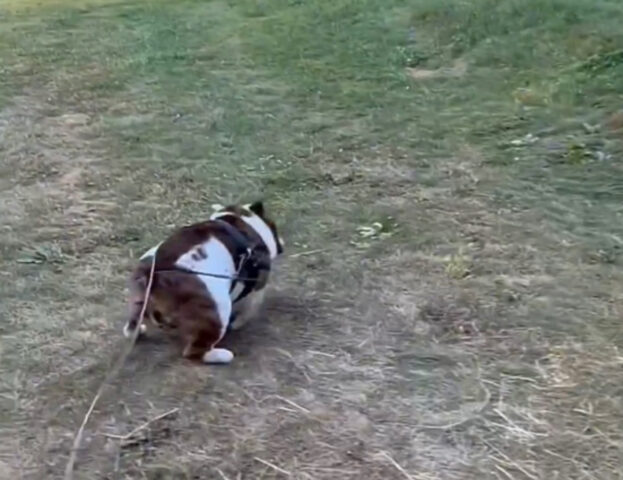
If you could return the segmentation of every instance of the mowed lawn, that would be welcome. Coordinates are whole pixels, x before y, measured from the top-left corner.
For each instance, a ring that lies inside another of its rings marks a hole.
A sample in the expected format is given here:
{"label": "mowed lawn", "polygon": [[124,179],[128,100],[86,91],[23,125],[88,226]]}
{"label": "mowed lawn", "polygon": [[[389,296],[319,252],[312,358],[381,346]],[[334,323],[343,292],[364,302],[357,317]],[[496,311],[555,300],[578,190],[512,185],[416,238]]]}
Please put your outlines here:
{"label": "mowed lawn", "polygon": [[74,470],[75,479],[410,479],[415,480],[478,479],[522,480],[621,479],[623,456],[623,4],[617,0],[176,0],[0,1],[0,478],[63,479],[73,438],[96,391],[126,343],[121,335],[126,277],[136,258],[177,226],[207,218],[213,205],[264,199],[286,240],[286,253],[275,273],[264,317],[226,341],[236,356],[230,367],[199,366],[182,360],[175,345],[158,335],[137,344],[120,373],[105,390],[88,423]]}

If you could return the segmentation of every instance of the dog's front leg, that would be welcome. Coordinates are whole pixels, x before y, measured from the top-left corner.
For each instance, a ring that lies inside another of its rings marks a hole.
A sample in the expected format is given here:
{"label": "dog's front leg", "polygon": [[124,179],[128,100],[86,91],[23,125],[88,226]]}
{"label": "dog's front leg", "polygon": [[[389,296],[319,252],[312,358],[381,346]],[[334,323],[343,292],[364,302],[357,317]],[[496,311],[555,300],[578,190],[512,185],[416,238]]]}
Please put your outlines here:
{"label": "dog's front leg", "polygon": [[265,289],[253,291],[244,298],[234,305],[233,313],[231,321],[231,329],[236,330],[240,329],[250,321],[258,316],[264,302],[265,294]]}

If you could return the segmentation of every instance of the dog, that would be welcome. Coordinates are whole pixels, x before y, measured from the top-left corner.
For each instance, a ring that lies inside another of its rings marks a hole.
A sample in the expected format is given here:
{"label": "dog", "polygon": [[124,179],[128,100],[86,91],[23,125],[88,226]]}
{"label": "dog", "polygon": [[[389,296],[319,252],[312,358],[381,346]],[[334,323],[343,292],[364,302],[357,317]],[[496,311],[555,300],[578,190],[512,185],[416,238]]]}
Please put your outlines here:
{"label": "dog", "polygon": [[[183,357],[209,364],[229,364],[234,358],[233,352],[217,346],[228,330],[240,328],[257,315],[263,303],[265,291],[273,262],[283,253],[283,241],[278,234],[276,225],[266,214],[262,201],[243,206],[232,205],[218,210],[206,221],[180,228],[162,242],[144,253],[130,276],[129,287],[128,317],[123,329],[124,336],[132,338],[146,300],[144,320],[140,327],[139,335],[145,333],[149,325],[169,331],[183,341]],[[151,289],[146,292],[153,263],[154,272]]]}

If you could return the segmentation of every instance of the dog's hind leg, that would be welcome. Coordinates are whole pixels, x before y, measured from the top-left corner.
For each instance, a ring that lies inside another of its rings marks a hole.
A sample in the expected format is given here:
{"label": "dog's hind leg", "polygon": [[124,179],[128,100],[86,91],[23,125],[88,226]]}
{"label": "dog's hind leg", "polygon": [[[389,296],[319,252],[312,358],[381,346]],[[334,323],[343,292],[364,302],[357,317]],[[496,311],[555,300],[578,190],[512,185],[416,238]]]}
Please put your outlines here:
{"label": "dog's hind leg", "polygon": [[[128,319],[125,324],[123,328],[123,335],[127,338],[131,338],[137,326],[139,318],[140,312],[142,311],[144,300],[136,301],[130,303],[129,308],[129,314]],[[139,334],[140,335],[144,334],[148,330],[145,321],[150,315],[149,305],[145,313],[145,317],[140,325]]]}
{"label": "dog's hind leg", "polygon": [[147,330],[146,320],[152,316],[152,308],[150,298],[147,298],[147,287],[150,282],[149,277],[152,266],[151,262],[141,262],[134,270],[129,280],[129,286],[128,313],[127,320],[123,328],[123,335],[127,338],[131,338],[137,327],[138,321],[145,302],[147,302],[147,306],[145,310],[144,318],[140,326],[139,335],[144,334]]}
{"label": "dog's hind leg", "polygon": [[184,304],[176,314],[176,322],[180,325],[182,336],[186,344],[182,355],[186,358],[201,361],[208,364],[227,364],[231,362],[234,356],[232,352],[224,348],[216,348],[226,331],[222,324],[216,308],[209,302],[198,298]]}

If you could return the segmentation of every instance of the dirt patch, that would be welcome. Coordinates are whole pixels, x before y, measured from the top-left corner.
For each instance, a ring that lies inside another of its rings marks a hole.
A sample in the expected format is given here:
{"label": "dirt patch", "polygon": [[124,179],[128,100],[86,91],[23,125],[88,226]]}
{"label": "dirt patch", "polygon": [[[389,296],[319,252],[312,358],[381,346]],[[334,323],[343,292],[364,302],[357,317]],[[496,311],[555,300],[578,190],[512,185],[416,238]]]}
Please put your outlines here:
{"label": "dirt patch", "polygon": [[[7,272],[8,281],[3,287],[3,303],[0,314],[6,323],[2,333],[7,361],[3,363],[0,377],[4,387],[20,394],[13,408],[15,418],[27,418],[33,410],[39,389],[58,378],[87,368],[105,345],[98,341],[99,334],[110,329],[110,323],[103,318],[103,310],[75,302],[76,298],[88,298],[100,291],[96,284],[117,274],[110,271],[110,262],[100,257],[81,258],[74,255],[84,243],[106,231],[117,205],[113,202],[106,203],[101,191],[94,193],[88,185],[94,185],[101,172],[98,162],[101,158],[97,142],[97,128],[89,115],[81,113],[59,115],[55,106],[38,95],[31,94],[14,99],[12,105],[0,112],[0,126],[3,180],[0,186],[1,220],[3,230],[1,270]],[[22,472],[28,472],[40,464],[38,449],[50,442],[49,448],[54,452],[58,429],[46,433],[46,418],[70,399],[66,399],[41,412],[40,425],[30,430],[24,428],[31,421],[15,422],[16,454],[12,456],[11,465]],[[85,344],[93,344],[92,354],[84,355]],[[18,364],[23,376],[14,377]],[[63,435],[67,438],[72,428],[65,428]],[[33,277],[38,277],[37,283],[30,283]]]}
{"label": "dirt patch", "polygon": [[40,239],[51,240],[73,238],[75,247],[89,230],[100,230],[117,207],[114,202],[107,201],[107,196],[100,191],[94,192],[92,187],[99,180],[101,153],[97,143],[98,130],[91,117],[83,113],[66,113],[58,116],[56,107],[34,94],[16,98],[12,106],[0,112],[0,122],[2,126],[2,171],[11,172],[12,184],[4,184],[0,192],[1,201],[11,207],[4,211],[3,225],[11,228],[10,235],[19,237],[24,229],[29,228],[28,240],[37,242],[37,238],[32,235],[35,230],[41,234]]}
{"label": "dirt patch", "polygon": [[450,67],[443,67],[438,69],[408,68],[406,70],[408,74],[412,79],[420,81],[432,79],[445,78],[455,78],[462,77],[467,73],[468,65],[466,61],[459,59]]}

